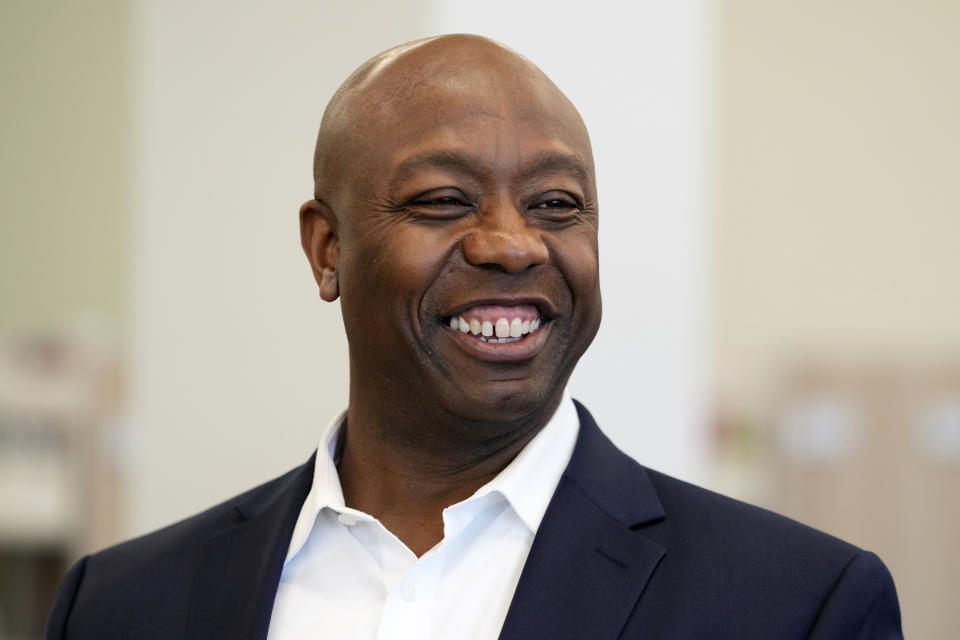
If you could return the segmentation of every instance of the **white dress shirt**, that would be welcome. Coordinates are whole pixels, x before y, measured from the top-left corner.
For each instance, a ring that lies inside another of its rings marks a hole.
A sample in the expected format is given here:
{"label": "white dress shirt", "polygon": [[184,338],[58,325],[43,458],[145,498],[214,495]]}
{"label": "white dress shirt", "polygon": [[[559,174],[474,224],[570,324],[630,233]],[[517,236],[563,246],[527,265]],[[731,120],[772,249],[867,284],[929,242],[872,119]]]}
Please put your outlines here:
{"label": "white dress shirt", "polygon": [[346,412],[337,416],[325,430],[317,454],[312,487],[304,503],[294,529],[274,604],[268,640],[297,640],[309,638],[400,639],[497,639],[535,534],[574,447],[579,427],[578,414],[567,393],[549,422],[502,472],[467,499],[443,510],[444,538],[420,559],[374,517],[346,506],[334,460],[338,436]]}

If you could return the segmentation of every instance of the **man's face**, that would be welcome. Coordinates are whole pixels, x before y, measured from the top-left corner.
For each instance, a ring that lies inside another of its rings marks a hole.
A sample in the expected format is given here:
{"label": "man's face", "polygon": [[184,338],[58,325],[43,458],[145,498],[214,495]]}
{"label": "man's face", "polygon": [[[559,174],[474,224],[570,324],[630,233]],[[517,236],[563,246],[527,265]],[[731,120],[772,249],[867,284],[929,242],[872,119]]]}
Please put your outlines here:
{"label": "man's face", "polygon": [[598,284],[597,211],[592,159],[587,135],[571,106],[557,94],[478,74],[466,74],[409,95],[370,125],[362,144],[358,144],[331,205],[339,224],[338,284],[351,355],[353,383],[367,386],[360,397],[382,394],[430,403],[458,417],[485,422],[522,419],[558,399],[567,378],[598,329],[602,309]]}

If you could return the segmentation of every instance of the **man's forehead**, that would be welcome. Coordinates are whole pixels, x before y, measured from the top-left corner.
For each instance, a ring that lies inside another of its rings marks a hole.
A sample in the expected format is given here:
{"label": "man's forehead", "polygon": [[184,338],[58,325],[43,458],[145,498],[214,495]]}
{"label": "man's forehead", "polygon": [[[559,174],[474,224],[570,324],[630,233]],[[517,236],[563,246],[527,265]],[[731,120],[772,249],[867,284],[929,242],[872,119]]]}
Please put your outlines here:
{"label": "man's forehead", "polygon": [[385,106],[362,132],[362,139],[356,140],[358,153],[362,151],[370,168],[395,183],[415,174],[436,170],[473,175],[508,172],[518,179],[528,176],[560,173],[574,175],[585,181],[593,179],[593,166],[588,137],[574,111],[559,109],[554,103],[518,92],[493,89],[489,86],[467,91],[443,86],[400,105]]}
{"label": "man's forehead", "polygon": [[569,101],[533,63],[503,46],[479,36],[455,35],[430,39],[399,46],[375,57],[360,67],[343,85],[329,105],[318,139],[316,175],[319,193],[322,181],[329,188],[337,188],[338,178],[326,172],[336,157],[338,166],[348,156],[359,163],[362,156],[376,155],[382,161],[385,152],[396,159],[397,146],[407,146],[444,128],[452,130],[472,125],[484,119],[523,121],[543,132],[545,136],[563,140],[592,168],[589,139],[579,114]]}

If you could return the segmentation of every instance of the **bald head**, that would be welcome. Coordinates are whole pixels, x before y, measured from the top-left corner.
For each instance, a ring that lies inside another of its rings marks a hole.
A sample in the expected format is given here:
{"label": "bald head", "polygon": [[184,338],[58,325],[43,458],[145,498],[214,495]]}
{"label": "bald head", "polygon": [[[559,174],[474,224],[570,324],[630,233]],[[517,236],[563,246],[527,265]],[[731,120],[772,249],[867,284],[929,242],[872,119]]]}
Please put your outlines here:
{"label": "bald head", "polygon": [[[350,350],[351,405],[383,416],[383,425],[396,423],[398,403],[409,407],[412,431],[392,430],[382,437],[405,438],[418,450],[524,437],[543,424],[558,404],[569,373],[595,334],[602,314],[598,283],[597,208],[593,161],[586,129],[573,105],[535,65],[501,45],[477,36],[455,35],[424,40],[396,47],[366,62],[337,90],[324,115],[317,143],[315,198],[300,208],[301,240],[324,300],[339,299]],[[511,322],[510,337],[488,342],[493,321]],[[532,338],[522,338],[525,319]]]}
{"label": "bald head", "polygon": [[315,197],[332,204],[351,172],[353,162],[367,154],[382,137],[436,117],[439,107],[458,103],[474,106],[478,112],[514,109],[531,117],[542,118],[545,113],[560,127],[576,130],[589,154],[589,140],[582,120],[570,101],[536,65],[512,50],[492,40],[478,36],[458,34],[423,39],[394,47],[370,59],[353,72],[334,94],[324,113],[317,139],[314,161]]}

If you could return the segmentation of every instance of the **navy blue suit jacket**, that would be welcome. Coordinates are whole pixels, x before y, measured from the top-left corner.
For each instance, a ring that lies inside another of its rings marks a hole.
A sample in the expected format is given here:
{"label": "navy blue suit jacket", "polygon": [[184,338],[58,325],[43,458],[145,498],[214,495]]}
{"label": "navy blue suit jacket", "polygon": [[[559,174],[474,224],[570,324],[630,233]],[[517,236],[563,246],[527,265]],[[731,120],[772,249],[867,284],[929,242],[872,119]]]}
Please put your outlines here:
{"label": "navy blue suit jacket", "polygon": [[[547,510],[522,573],[501,634],[504,640],[648,638],[657,639],[884,639],[901,637],[899,608],[892,578],[877,556],[778,515],[701,489],[643,467],[618,450],[600,431],[590,414],[578,403],[581,426],[575,450]],[[49,619],[47,638],[85,639],[134,638],[265,638],[285,555],[298,513],[312,483],[313,459],[308,464],[198,515],[151,534],[82,558],[67,575]]]}

